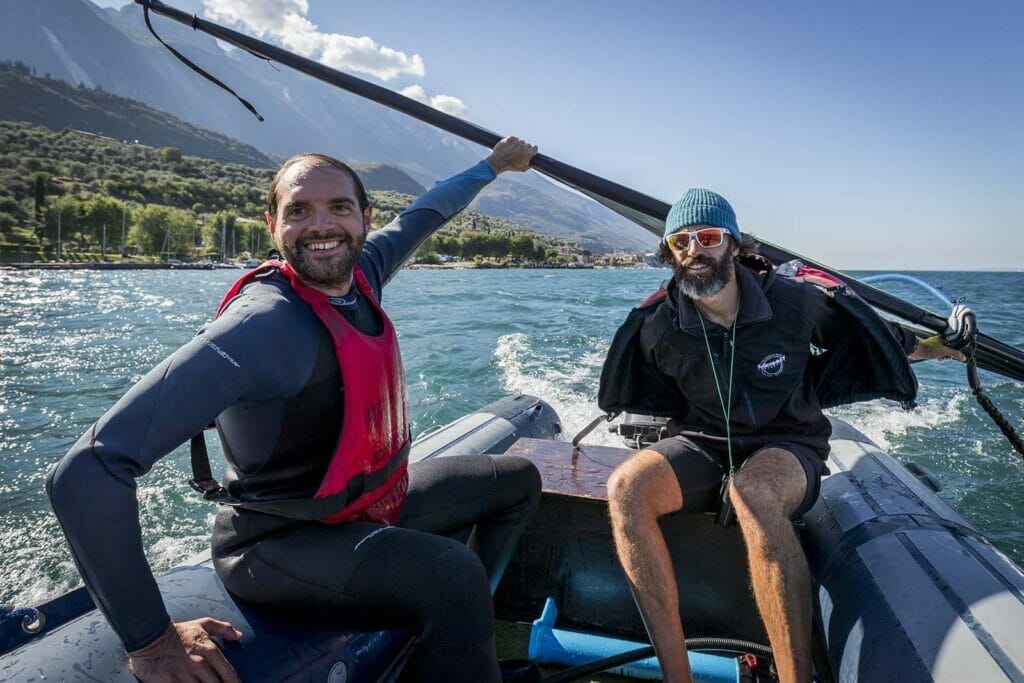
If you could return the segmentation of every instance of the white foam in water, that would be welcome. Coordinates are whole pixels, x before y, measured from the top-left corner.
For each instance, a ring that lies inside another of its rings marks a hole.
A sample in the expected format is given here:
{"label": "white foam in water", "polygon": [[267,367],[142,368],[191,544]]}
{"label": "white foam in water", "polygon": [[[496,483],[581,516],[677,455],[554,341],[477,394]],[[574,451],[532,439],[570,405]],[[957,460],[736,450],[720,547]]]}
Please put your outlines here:
{"label": "white foam in water", "polygon": [[147,556],[155,572],[160,572],[177,565],[189,558],[199,553],[209,546],[209,532],[190,536],[180,537],[165,536],[152,545],[147,550]]}
{"label": "white foam in water", "polygon": [[[521,333],[500,336],[494,354],[502,371],[505,388],[512,392],[534,395],[548,402],[561,418],[563,430],[561,438],[569,440],[601,413],[596,401],[598,380],[605,351],[597,348],[567,357],[553,357],[532,346],[528,335]],[[601,425],[585,438],[586,443],[602,445],[622,446],[621,440]],[[583,393],[571,387],[586,386],[587,392]]]}
{"label": "white foam in water", "polygon": [[20,517],[19,522],[0,531],[0,548],[4,549],[5,556],[0,566],[0,602],[19,607],[39,604],[80,584],[81,580],[69,554],[63,553],[63,557],[55,557],[52,551],[54,538],[60,534],[56,521],[48,518],[48,512],[39,512]]}
{"label": "white foam in water", "polygon": [[929,429],[956,423],[961,417],[968,396],[963,393],[957,393],[951,397],[926,400],[911,411],[902,410],[889,401],[878,400],[845,406],[827,412],[848,422],[867,436],[883,450],[891,450],[893,441],[907,434],[908,430],[919,429]]}
{"label": "white foam in water", "polygon": [[[206,513],[210,507],[208,503],[199,502],[198,496],[193,496],[180,485],[186,476],[165,459],[154,467],[146,484],[138,487],[137,492],[145,549],[149,561],[155,572],[161,572],[199,553],[209,546],[209,531],[212,526],[212,515]],[[177,511],[174,515],[168,511]]]}

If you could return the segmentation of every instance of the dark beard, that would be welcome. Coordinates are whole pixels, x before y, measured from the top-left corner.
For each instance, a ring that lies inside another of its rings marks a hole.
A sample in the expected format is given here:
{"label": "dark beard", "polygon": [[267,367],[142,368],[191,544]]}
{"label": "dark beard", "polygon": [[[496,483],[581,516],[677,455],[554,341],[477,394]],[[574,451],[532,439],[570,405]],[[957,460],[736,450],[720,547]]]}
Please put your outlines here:
{"label": "dark beard", "polygon": [[[735,270],[733,254],[726,250],[718,260],[703,254],[698,254],[681,262],[676,261],[673,266],[679,291],[692,299],[706,299],[720,292],[734,275]],[[707,264],[712,267],[707,271],[699,274],[691,274],[684,265],[688,266],[695,263]]]}
{"label": "dark beard", "polygon": [[[314,235],[305,239],[294,248],[282,242],[279,246],[286,260],[302,280],[308,284],[334,288],[346,285],[350,282],[354,266],[365,242],[365,236],[357,242],[347,233]],[[307,241],[335,238],[348,248],[329,261],[316,260],[308,256],[308,252],[302,248]]]}

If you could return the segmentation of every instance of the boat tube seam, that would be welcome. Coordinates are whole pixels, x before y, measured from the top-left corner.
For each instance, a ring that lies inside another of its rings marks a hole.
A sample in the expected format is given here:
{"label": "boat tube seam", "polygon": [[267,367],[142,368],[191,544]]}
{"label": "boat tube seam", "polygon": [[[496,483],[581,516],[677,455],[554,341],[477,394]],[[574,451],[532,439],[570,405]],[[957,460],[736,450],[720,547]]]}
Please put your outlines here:
{"label": "boat tube seam", "polygon": [[899,532],[895,536],[907,552],[914,558],[959,617],[964,624],[975,636],[980,645],[988,652],[997,666],[1011,680],[1024,680],[1024,671],[1017,667],[1007,652],[1001,647],[993,636],[979,621],[970,608],[943,577],[938,570],[904,532]]}
{"label": "boat tube seam", "polygon": [[[935,518],[928,515],[897,514],[881,516],[867,520],[842,533],[842,537],[815,561],[816,573],[820,585],[826,585],[830,583],[835,573],[842,569],[858,549],[870,542],[887,535],[912,532],[945,532],[957,539],[960,545],[966,547],[965,538],[983,540],[982,536],[972,528],[952,522]],[[908,528],[907,524],[912,524],[913,528]]]}
{"label": "boat tube seam", "polygon": [[[918,505],[922,509],[927,511],[937,518],[958,526],[970,527],[968,523],[961,524],[939,516],[938,511],[931,506],[880,457],[879,453],[865,450],[863,455],[868,458],[887,474],[891,476],[901,484],[905,490],[905,495]],[[852,470],[843,470],[849,474],[848,481],[861,495],[867,505],[879,516],[888,516],[880,504],[862,478],[853,474]],[[908,472],[913,482],[923,486],[921,482]],[[902,513],[906,514],[916,514],[914,513]],[[893,460],[893,464],[898,464]]]}
{"label": "boat tube seam", "polygon": [[[992,563],[976,548],[963,539],[961,544],[972,557],[989,570],[989,572],[997,581],[1003,585],[1007,592],[1013,595],[1020,603],[1024,604],[1024,593],[1019,586],[1014,584]],[[973,539],[982,544],[986,549],[995,550],[991,543],[984,537],[979,535]]]}
{"label": "boat tube seam", "polygon": [[[849,484],[860,494],[863,501],[871,510],[876,516],[884,516],[885,512],[876,499],[870,494],[870,490],[862,479],[854,474],[852,470],[846,470],[848,475],[846,478]],[[870,458],[877,464],[882,465],[869,451],[865,451],[865,456]],[[831,505],[828,507],[835,512]]]}

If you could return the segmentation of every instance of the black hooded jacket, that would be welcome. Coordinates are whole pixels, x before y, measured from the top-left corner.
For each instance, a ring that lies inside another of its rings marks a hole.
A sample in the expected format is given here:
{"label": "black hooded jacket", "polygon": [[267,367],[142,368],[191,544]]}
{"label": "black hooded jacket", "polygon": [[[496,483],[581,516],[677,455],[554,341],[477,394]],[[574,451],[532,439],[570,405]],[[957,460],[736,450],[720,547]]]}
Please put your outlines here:
{"label": "black hooded jacket", "polygon": [[[843,284],[823,289],[798,279],[780,276],[765,261],[737,261],[736,274],[740,290],[740,306],[737,319],[730,424],[734,453],[744,456],[772,443],[793,442],[804,444],[826,458],[831,427],[821,409],[882,396],[912,406],[918,384],[906,357],[916,343],[914,336],[881,320],[871,307]],[[601,409],[669,417],[669,434],[683,434],[715,452],[725,451],[725,420],[709,357],[709,346],[723,397],[729,396],[730,331],[706,319],[707,342],[693,302],[678,291],[675,280],[631,312],[614,337],[601,376],[598,400]]]}

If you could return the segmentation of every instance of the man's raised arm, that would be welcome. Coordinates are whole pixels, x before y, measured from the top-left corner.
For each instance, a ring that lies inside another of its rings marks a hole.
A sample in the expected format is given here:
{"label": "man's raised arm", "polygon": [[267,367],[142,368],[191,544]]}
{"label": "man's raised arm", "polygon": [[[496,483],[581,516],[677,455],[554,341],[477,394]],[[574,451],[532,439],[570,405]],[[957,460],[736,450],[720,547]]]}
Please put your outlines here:
{"label": "man's raised arm", "polygon": [[390,224],[368,237],[360,263],[379,294],[379,287],[388,282],[427,238],[454,216],[466,208],[482,189],[498,175],[507,171],[523,172],[529,168],[530,161],[537,152],[537,147],[515,137],[506,137],[495,146],[489,156],[474,166],[437,184],[418,198]]}

